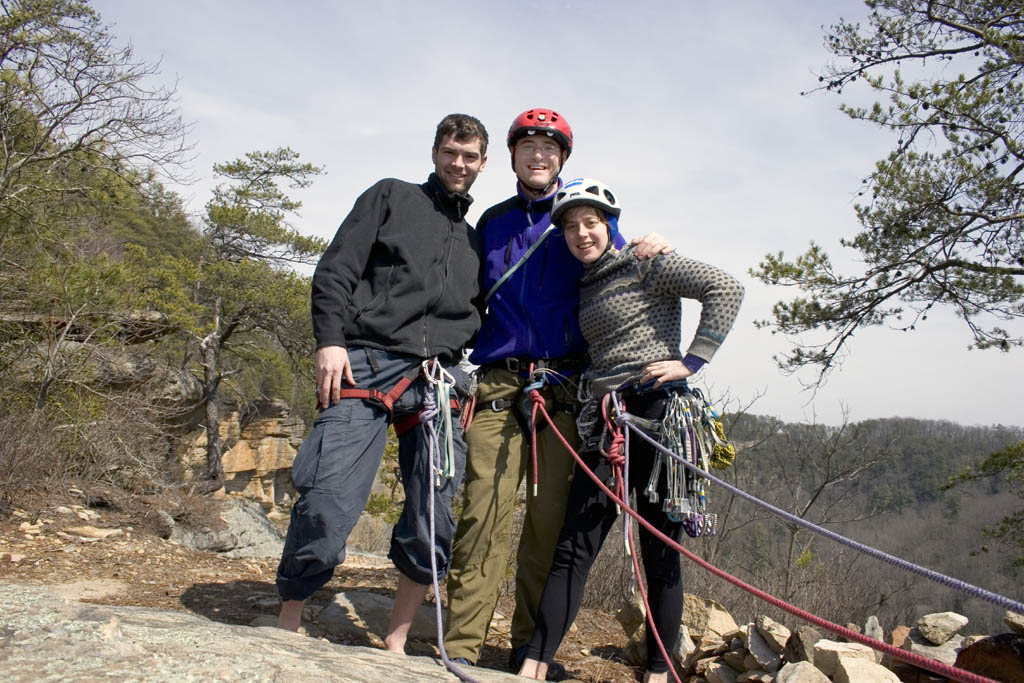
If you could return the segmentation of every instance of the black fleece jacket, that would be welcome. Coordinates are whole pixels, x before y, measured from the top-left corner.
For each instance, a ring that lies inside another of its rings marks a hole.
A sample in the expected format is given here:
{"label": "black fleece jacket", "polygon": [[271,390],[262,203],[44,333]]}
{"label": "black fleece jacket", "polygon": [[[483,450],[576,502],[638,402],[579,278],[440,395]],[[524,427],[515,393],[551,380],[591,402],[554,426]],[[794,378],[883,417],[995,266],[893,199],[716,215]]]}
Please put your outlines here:
{"label": "black fleece jacket", "polygon": [[312,318],[317,348],[333,345],[370,347],[426,358],[436,355],[456,360],[480,327],[480,314],[473,300],[477,299],[481,246],[475,230],[464,219],[472,197],[449,192],[433,172],[426,183],[419,185],[394,179],[382,179],[359,197],[316,267],[312,285]]}

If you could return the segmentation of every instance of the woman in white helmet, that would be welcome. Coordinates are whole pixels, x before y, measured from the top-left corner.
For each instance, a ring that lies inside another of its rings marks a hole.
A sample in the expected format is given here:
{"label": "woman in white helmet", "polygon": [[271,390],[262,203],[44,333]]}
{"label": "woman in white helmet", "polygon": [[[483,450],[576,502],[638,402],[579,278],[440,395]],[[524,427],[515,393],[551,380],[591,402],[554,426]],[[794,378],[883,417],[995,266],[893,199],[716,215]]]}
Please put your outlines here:
{"label": "woman in white helmet", "polygon": [[[580,326],[589,348],[589,367],[584,376],[589,388],[580,425],[584,460],[603,482],[610,480],[614,468],[601,453],[605,422],[593,418],[603,397],[614,390],[626,404],[629,414],[659,424],[673,396],[687,387],[684,380],[710,361],[732,326],[743,297],[743,286],[734,278],[716,267],[669,252],[641,262],[629,246],[619,251],[612,245],[622,207],[607,185],[594,179],[578,179],[566,184],[556,195],[550,221],[561,229],[570,250],[586,267],[581,281]],[[584,472],[577,472],[573,480],[564,523],[541,600],[536,627],[519,675],[543,680],[554,654],[578,612],[588,573],[615,519],[617,507]],[[679,555],[641,526],[640,543],[653,619],[666,650],[671,653],[677,641],[684,597]],[[628,489],[636,490],[637,511],[667,536],[679,541],[684,531],[684,521],[644,494],[658,457],[656,450],[640,438],[631,439]],[[681,298],[697,299],[702,305],[699,327],[685,354],[681,352]],[[666,681],[669,667],[648,628],[646,681]],[[667,494],[666,472],[662,470],[655,485],[661,502]]]}

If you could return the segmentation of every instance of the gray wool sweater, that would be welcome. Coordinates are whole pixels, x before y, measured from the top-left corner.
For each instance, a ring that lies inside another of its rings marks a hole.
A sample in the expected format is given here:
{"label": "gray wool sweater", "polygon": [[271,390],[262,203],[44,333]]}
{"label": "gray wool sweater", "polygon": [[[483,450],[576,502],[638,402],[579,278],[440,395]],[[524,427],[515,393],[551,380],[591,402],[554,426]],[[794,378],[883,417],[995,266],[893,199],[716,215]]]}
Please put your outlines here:
{"label": "gray wool sweater", "polygon": [[643,367],[651,362],[663,360],[682,360],[681,343],[682,298],[694,299],[702,303],[699,325],[687,352],[709,362],[732,326],[744,295],[744,288],[738,280],[716,267],[672,253],[659,255],[649,260],[638,260],[631,246],[619,251],[611,248],[586,270],[581,280],[580,327],[589,347],[590,366],[585,376],[591,381],[593,395],[600,396],[639,376]]}

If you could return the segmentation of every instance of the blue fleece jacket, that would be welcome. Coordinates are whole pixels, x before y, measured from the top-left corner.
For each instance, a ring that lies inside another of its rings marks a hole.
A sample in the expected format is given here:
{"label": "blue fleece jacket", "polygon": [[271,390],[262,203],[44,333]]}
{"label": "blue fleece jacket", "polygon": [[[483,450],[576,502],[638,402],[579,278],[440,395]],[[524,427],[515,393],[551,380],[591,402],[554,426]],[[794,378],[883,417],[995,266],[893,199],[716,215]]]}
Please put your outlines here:
{"label": "blue fleece jacket", "polygon": [[[560,358],[572,353],[582,353],[587,349],[578,322],[579,296],[579,280],[583,273],[583,266],[570,252],[561,231],[554,230],[515,273],[499,287],[491,298],[470,360],[480,366],[508,357],[530,358]],[[478,221],[477,230],[483,240],[484,256],[482,261],[481,292],[487,292],[523,255],[549,227],[553,196],[538,200],[528,200],[517,183],[517,195],[487,209]],[[616,235],[616,246],[623,246],[623,239]]]}

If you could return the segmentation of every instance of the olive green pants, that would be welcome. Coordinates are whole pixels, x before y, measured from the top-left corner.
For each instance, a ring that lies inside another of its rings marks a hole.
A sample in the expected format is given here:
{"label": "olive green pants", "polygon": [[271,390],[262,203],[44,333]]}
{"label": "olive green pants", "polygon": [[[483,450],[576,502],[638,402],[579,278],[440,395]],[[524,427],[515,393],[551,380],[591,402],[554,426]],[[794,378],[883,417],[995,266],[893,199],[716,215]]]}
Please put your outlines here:
{"label": "olive green pants", "polygon": [[[516,604],[511,631],[511,645],[515,649],[528,643],[533,633],[535,617],[564,515],[575,461],[548,425],[537,432],[539,483],[537,496],[532,490],[531,435],[524,434],[513,408],[495,411],[490,406],[495,399],[519,400],[525,380],[508,371],[491,369],[484,374],[477,390],[477,411],[466,437],[468,447],[463,512],[457,527],[448,582],[448,618],[444,642],[449,657],[463,657],[475,664],[481,652],[507,571],[515,501],[522,480],[527,475],[526,513],[517,555],[516,584]],[[575,399],[574,388],[548,387],[543,392],[548,399],[548,411],[562,434],[575,449],[579,442],[574,418],[563,411],[551,411],[551,399],[566,405]],[[538,413],[538,426],[546,422]]]}

